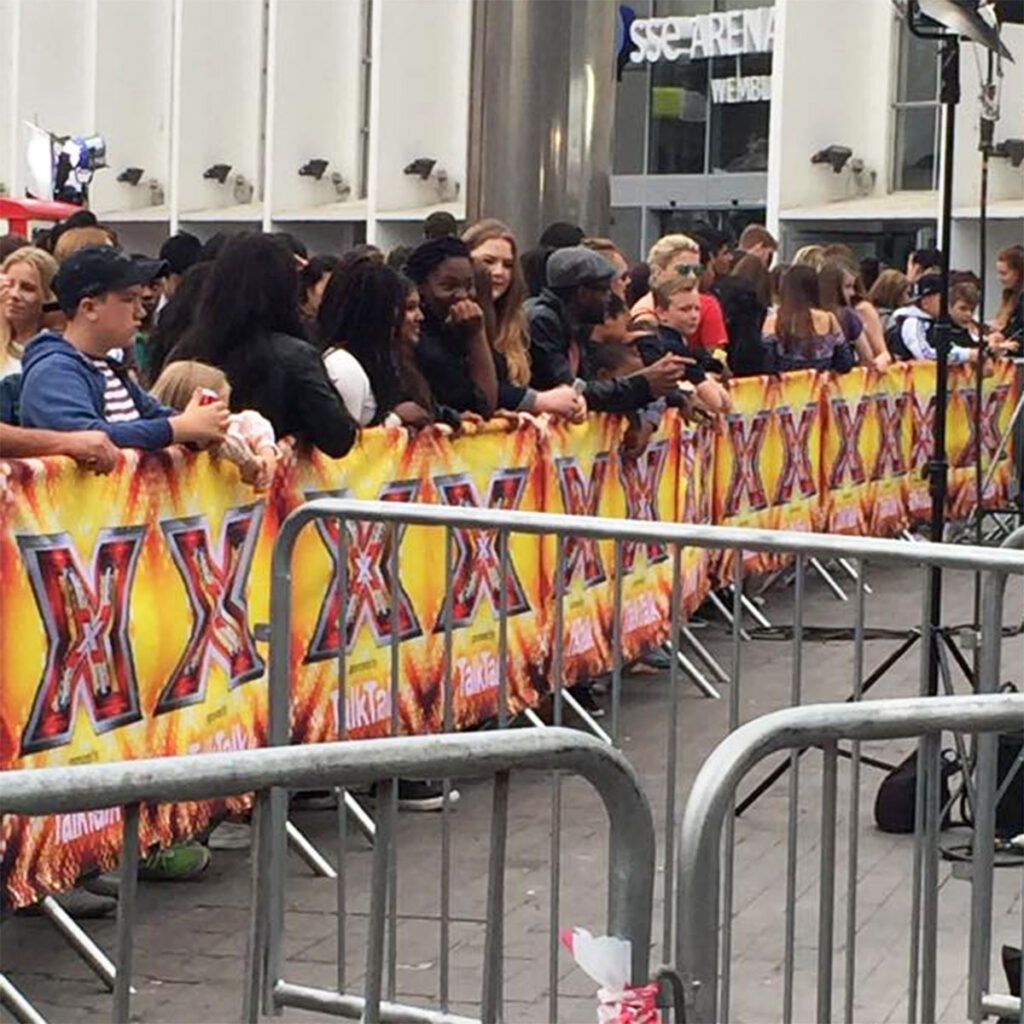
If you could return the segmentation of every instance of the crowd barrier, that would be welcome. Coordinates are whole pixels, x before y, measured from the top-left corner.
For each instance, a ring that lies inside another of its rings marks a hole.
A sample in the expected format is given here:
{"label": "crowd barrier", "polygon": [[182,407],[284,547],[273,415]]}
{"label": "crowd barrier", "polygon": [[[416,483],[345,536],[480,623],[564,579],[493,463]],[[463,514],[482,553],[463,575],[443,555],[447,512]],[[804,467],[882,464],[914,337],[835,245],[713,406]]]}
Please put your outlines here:
{"label": "crowd barrier", "polygon": [[[805,373],[733,382],[734,411],[718,431],[667,415],[639,461],[620,456],[621,419],[597,415],[580,425],[498,420],[456,438],[436,428],[416,434],[385,428],[365,431],[347,459],[289,458],[266,495],[254,495],[229,464],[181,450],[126,454],[118,472],[94,477],[59,459],[0,462],[0,771],[259,747],[268,737],[266,658],[257,637],[268,616],[271,553],[279,527],[290,511],[312,498],[329,496],[619,518],[641,523],[676,522],[846,533],[891,533],[926,516],[928,501],[920,470],[930,449],[931,365],[897,367],[884,377],[858,370],[843,378]],[[350,521],[343,537],[328,518],[297,538],[290,631],[291,739],[299,743],[336,739],[341,721],[350,737],[467,728],[497,712],[499,662],[507,667],[507,711],[531,708],[549,688],[553,658],[565,683],[605,671],[669,636],[674,567],[668,543],[514,533],[501,545],[492,530],[455,530],[450,629],[446,629],[444,556],[429,526]],[[115,809],[30,820],[5,814],[0,825],[0,855],[6,904],[22,906],[69,887],[86,871],[113,867],[120,853],[121,821]],[[974,483],[973,382],[967,370],[954,372],[950,400],[951,510],[970,510]],[[229,803],[142,805],[138,832],[144,847],[194,835]],[[709,544],[684,547],[681,567],[683,616],[736,571],[729,552]],[[1013,405],[1013,368],[1000,366],[986,380],[980,444],[994,454]],[[1005,454],[992,468],[985,502],[1005,501],[1012,462]],[[782,552],[744,546],[743,571],[762,571],[780,564]],[[442,697],[442,668],[450,641],[456,682],[450,707]],[[565,595],[559,644],[552,596]],[[348,566],[346,600],[340,601],[338,566]],[[337,682],[342,649],[347,675],[343,694]]]}

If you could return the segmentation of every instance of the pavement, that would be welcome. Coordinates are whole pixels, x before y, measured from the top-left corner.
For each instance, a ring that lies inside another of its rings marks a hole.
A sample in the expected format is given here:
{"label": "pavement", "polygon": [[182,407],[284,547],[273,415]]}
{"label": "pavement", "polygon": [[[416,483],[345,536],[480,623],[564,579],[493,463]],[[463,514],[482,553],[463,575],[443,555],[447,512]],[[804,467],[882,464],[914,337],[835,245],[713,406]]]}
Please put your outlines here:
{"label": "pavement", "polygon": [[[217,852],[207,873],[197,883],[141,884],[134,957],[132,1021],[226,1021],[239,1019],[250,892],[247,852]],[[788,785],[783,779],[767,792],[736,824],[732,991],[729,1021],[781,1020]],[[907,1020],[912,838],[878,833],[871,812],[881,773],[865,766],[860,787],[852,1020],[870,1022]],[[506,871],[504,991],[506,1021],[548,1021],[552,804],[550,777],[525,773],[512,778]],[[398,826],[397,946],[392,964],[385,958],[384,984],[403,1002],[437,1007],[440,985],[441,815],[401,814]],[[461,800],[451,816],[452,898],[448,992],[451,1012],[477,1016],[481,994],[491,801],[491,783],[459,780]],[[45,919],[6,919],[0,929],[0,965],[47,1019],[58,1023],[109,1020],[111,997]],[[762,638],[742,644],[739,686],[723,685],[723,700],[709,700],[685,684],[680,698],[679,815],[695,771],[727,730],[731,700],[742,722],[788,704],[792,679],[792,642]],[[601,802],[583,782],[569,779],[562,782],[559,926],[604,932],[607,868],[607,825]],[[640,772],[655,814],[660,844],[653,929],[652,965],[662,962],[668,675],[627,675],[622,698],[622,748]],[[316,877],[293,854],[288,865],[285,978],[291,982],[330,988],[338,984],[338,919],[334,884]],[[821,756],[810,751],[800,767],[794,1021],[815,1020],[818,976],[817,930],[820,857]],[[938,930],[938,1020],[965,1020],[968,887],[942,862]],[[362,992],[372,859],[369,845],[350,827],[345,860],[348,912],[344,930],[347,990]],[[869,574],[867,629],[897,630],[919,625],[921,575],[917,570],[876,568]],[[847,639],[807,639],[803,645],[804,702],[843,700],[853,684],[853,644]],[[835,1018],[842,1017],[846,992],[850,765],[840,760],[838,846],[832,999]],[[576,1023],[596,1020],[596,986],[562,950],[556,960],[559,1020]],[[994,954],[1004,941],[1020,945],[1023,907],[1021,871],[1003,870],[996,876]],[[809,578],[806,624],[841,628],[853,623],[853,603],[842,604],[813,576]],[[916,648],[879,681],[865,699],[914,695],[920,683]],[[334,862],[337,858],[337,817],[327,810],[297,813],[292,820]],[[970,576],[946,574],[946,622],[963,623],[970,619],[973,590]],[[782,587],[767,594],[764,610],[776,626],[792,621],[792,591]],[[726,667],[730,666],[732,639],[720,624],[710,623],[699,636]],[[1022,682],[1024,638],[1004,643],[1003,677]],[[903,759],[912,743],[864,744],[865,753],[892,763]],[[878,664],[900,641],[888,635],[867,642],[866,671]],[[114,946],[114,922],[95,922],[87,930],[110,953]],[[1024,590],[1017,581],[1008,589],[1007,623],[1024,608]],[[305,1011],[287,1010],[283,1021],[313,1019]],[[995,989],[1007,991],[994,959]],[[943,843],[954,843],[966,833],[944,832]],[[748,781],[760,780],[768,768],[760,766]]]}

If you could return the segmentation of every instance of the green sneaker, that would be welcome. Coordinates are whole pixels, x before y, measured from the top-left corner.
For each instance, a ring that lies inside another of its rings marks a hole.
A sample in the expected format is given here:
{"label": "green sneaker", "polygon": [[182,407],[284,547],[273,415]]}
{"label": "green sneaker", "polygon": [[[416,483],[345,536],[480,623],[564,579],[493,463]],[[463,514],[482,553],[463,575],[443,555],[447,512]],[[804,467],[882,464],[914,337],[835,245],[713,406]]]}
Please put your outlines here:
{"label": "green sneaker", "polygon": [[209,865],[211,858],[209,850],[204,846],[196,842],[188,842],[168,847],[157,851],[140,861],[138,873],[139,880],[152,881],[186,881],[195,879],[203,873]]}

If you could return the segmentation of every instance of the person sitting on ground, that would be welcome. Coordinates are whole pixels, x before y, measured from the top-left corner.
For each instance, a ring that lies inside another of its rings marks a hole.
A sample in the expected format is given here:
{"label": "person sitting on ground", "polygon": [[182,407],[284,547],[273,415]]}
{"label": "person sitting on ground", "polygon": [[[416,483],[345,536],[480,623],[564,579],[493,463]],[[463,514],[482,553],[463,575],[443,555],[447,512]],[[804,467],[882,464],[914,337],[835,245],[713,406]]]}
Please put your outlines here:
{"label": "person sitting on ground", "polygon": [[437,403],[463,413],[489,418],[498,406],[498,380],[495,363],[485,329],[483,311],[474,298],[474,269],[468,245],[456,237],[447,236],[420,244],[411,254],[406,265],[406,273],[418,287],[424,316],[420,339],[415,349],[416,361]]}
{"label": "person sitting on ground", "polygon": [[[225,438],[213,449],[215,454],[225,458],[240,468],[242,481],[261,491],[268,489],[273,480],[280,457],[272,425],[254,409],[230,414]],[[184,410],[198,390],[203,401],[218,400],[226,406],[230,403],[230,386],[222,371],[209,365],[194,361],[179,361],[170,364],[164,369],[151,391],[154,397],[173,409]]]}
{"label": "person sitting on ground", "polygon": [[155,449],[174,443],[216,443],[223,439],[228,425],[228,409],[221,400],[204,405],[196,394],[181,414],[164,406],[141,389],[109,353],[130,344],[141,317],[139,286],[150,274],[150,269],[107,245],[80,249],[67,259],[53,280],[53,289],[68,320],[63,336],[44,331],[26,348],[20,400],[20,415],[23,426],[59,430],[102,430],[116,446]]}
{"label": "person sitting on ground", "polygon": [[867,297],[878,313],[884,337],[890,327],[893,311],[909,303],[910,282],[904,273],[894,268],[887,268],[882,271],[872,286]]}
{"label": "person sitting on ground", "polygon": [[766,268],[770,268],[778,248],[778,242],[765,226],[757,223],[751,223],[746,226],[740,236],[738,244],[738,248],[744,252],[758,257],[764,264]]}
{"label": "person sitting on ground", "polygon": [[845,257],[833,255],[825,258],[819,270],[819,291],[820,307],[836,316],[839,322],[846,340],[852,344],[859,358],[860,364],[882,372],[888,369],[891,359],[885,347],[879,318],[873,307],[870,307],[873,336],[877,327],[877,341],[880,345],[879,351],[875,351],[875,345],[869,340],[864,319],[853,307],[858,291],[856,268]]}
{"label": "person sitting on ground", "polygon": [[547,286],[538,298],[527,301],[525,309],[531,337],[532,385],[541,390],[564,384],[572,385],[583,394],[590,409],[611,412],[627,412],[639,409],[668,393],[684,375],[686,363],[677,356],[667,355],[639,373],[624,378],[598,381],[589,370],[588,359],[592,346],[588,338],[594,326],[603,324],[614,267],[600,255],[582,246],[559,249],[548,259]]}
{"label": "person sitting on ground", "polygon": [[852,345],[845,336],[836,315],[820,307],[818,274],[811,265],[793,265],[782,278],[780,307],[768,313],[764,326],[764,360],[759,372],[778,373],[801,369],[830,370],[840,373],[848,373],[855,365],[855,353]]}
{"label": "person sitting on ground", "polygon": [[330,457],[339,458],[347,454],[355,440],[358,428],[331,384],[318,351],[303,339],[297,304],[298,276],[294,257],[276,241],[262,234],[245,232],[229,239],[210,269],[191,328],[171,355],[169,360],[192,359],[222,368],[231,386],[231,405],[234,410],[255,409],[270,421],[278,438],[295,436],[300,443],[313,445]]}
{"label": "person sitting on ground", "polygon": [[21,359],[25,346],[42,330],[46,306],[53,298],[51,285],[58,268],[52,256],[41,248],[26,246],[13,250],[0,265],[0,378],[19,373],[21,369]]}
{"label": "person sitting on ground", "polygon": [[515,240],[507,226],[500,221],[489,219],[473,225],[462,234],[476,266],[483,269],[483,275],[475,278],[475,297],[483,310],[485,327],[493,353],[498,380],[498,409],[549,414],[580,420],[587,414],[585,400],[567,384],[538,392],[530,387],[531,370],[526,322],[523,310],[526,289],[519,266]]}
{"label": "person sitting on ground", "polygon": [[332,273],[338,266],[338,258],[331,255],[316,255],[299,269],[299,317],[305,332],[305,339],[316,345],[317,317],[324,293]]}

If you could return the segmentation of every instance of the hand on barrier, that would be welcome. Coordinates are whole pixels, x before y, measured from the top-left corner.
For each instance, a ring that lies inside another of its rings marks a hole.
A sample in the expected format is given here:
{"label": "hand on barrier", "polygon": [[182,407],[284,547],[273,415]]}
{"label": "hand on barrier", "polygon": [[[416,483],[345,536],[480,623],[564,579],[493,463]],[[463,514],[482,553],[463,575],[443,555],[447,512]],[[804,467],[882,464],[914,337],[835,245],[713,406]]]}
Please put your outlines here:
{"label": "hand on barrier", "polygon": [[433,421],[429,412],[413,401],[404,401],[395,406],[393,413],[398,416],[404,426],[419,429],[430,425]]}
{"label": "hand on barrier", "polygon": [[67,434],[64,444],[65,453],[87,468],[99,474],[107,474],[116,467],[118,459],[118,450],[103,431],[75,431]]}
{"label": "hand on barrier", "polygon": [[222,400],[206,401],[197,390],[184,411],[170,419],[175,443],[186,443],[209,444],[223,441],[229,424],[229,411],[226,404]]}
{"label": "hand on barrier", "polygon": [[646,421],[637,424],[630,424],[623,435],[621,443],[621,450],[624,458],[634,460],[639,458],[645,450],[650,439],[656,428],[654,423]]}
{"label": "hand on barrier", "polygon": [[538,393],[533,411],[537,413],[546,413],[568,419],[574,422],[581,422],[586,419],[587,407],[585,398],[570,385],[562,385],[558,387]]}
{"label": "hand on barrier", "polygon": [[872,367],[878,374],[886,374],[892,365],[892,355],[886,351],[875,356],[872,362]]}

